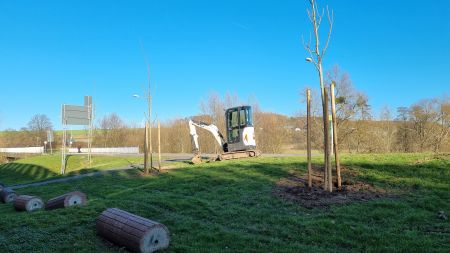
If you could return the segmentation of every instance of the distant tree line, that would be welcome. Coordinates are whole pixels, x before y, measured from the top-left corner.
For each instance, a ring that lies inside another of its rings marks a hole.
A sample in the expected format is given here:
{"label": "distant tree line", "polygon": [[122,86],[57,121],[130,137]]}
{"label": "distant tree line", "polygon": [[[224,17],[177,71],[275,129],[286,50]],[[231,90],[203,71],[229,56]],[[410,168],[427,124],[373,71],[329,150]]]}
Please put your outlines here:
{"label": "distant tree line", "polygon": [[[334,81],[336,85],[337,128],[339,136],[339,148],[344,152],[358,153],[385,152],[450,152],[450,98],[446,96],[421,100],[408,107],[398,107],[395,113],[387,107],[382,109],[378,118],[373,117],[368,96],[354,87],[349,75],[341,71],[339,67],[335,67],[327,73],[326,82]],[[271,112],[265,112],[261,110],[256,99],[250,99],[245,103],[235,94],[228,93],[223,97],[216,93],[211,93],[208,98],[200,103],[200,114],[191,118],[195,120],[215,124],[225,136],[225,110],[231,107],[247,104],[253,106],[255,132],[258,149],[267,153],[293,152],[306,149],[306,121],[305,114],[301,112],[294,116],[290,117]],[[124,122],[117,114],[112,113],[97,120],[95,127],[93,139],[93,147],[100,147],[139,146],[143,150],[144,131],[142,127]],[[5,130],[0,133],[0,147],[42,146],[47,137],[47,130],[53,131],[53,127],[48,117],[42,113],[32,117],[27,126],[19,130]],[[178,118],[162,122],[161,127],[162,152],[179,153],[189,153],[193,150],[189,133],[187,118]],[[312,149],[323,150],[323,135],[320,94],[318,90],[313,90]],[[221,149],[211,134],[204,130],[198,129],[200,148],[201,153],[220,153]],[[87,130],[80,133],[71,146],[87,147]],[[61,145],[61,131],[55,131],[53,147],[58,149]],[[152,134],[152,146],[157,147],[157,132],[154,124]]]}

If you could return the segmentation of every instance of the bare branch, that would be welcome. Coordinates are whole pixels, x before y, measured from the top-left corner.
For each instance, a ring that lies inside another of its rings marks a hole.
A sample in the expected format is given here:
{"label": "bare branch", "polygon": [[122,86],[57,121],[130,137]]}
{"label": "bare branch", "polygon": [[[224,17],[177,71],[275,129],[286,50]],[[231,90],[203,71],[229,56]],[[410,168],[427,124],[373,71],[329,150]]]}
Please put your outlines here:
{"label": "bare branch", "polygon": [[330,41],[333,28],[334,18],[334,13],[332,9],[331,11],[331,15],[328,7],[327,5],[327,15],[329,23],[330,29],[329,27],[328,37],[325,46],[322,51],[322,57],[324,56],[327,50]]}
{"label": "bare branch", "polygon": [[322,22],[322,19],[324,15],[324,9],[322,9],[322,14],[317,14],[318,18],[317,27],[317,29],[320,29],[320,26]]}

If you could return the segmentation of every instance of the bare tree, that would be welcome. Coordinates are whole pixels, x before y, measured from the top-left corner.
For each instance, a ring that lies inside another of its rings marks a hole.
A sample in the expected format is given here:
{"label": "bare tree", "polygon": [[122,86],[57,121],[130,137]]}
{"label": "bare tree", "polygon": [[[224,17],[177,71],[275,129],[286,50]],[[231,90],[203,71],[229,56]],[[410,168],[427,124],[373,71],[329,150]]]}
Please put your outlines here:
{"label": "bare tree", "polygon": [[124,145],[126,141],[126,136],[125,129],[127,128],[125,124],[121,118],[117,114],[113,113],[106,116],[101,119],[99,123],[99,131],[96,131],[95,141],[105,147],[116,147]]}
{"label": "bare tree", "polygon": [[43,114],[35,114],[28,123],[28,129],[36,139],[36,145],[41,145],[41,144],[46,138],[46,134],[47,130],[52,130],[53,127],[51,122],[47,115]]}
{"label": "bare tree", "polygon": [[[311,45],[311,35],[308,43],[303,42],[304,48],[309,54],[308,61],[313,63],[318,73],[320,85],[322,102],[323,117],[324,141],[324,145],[325,175],[327,175],[329,169],[327,165],[330,158],[328,150],[330,144],[328,140],[327,134],[329,130],[328,120],[325,116],[328,110],[324,95],[325,91],[323,74],[322,63],[323,59],[326,54],[330,40],[332,32],[333,26],[333,11],[329,11],[327,6],[327,16],[329,25],[329,29],[327,38],[325,44],[323,48],[320,47],[320,42],[319,29],[323,19],[324,15],[324,11],[320,14],[315,0],[309,0],[311,8],[307,10],[308,16],[312,25],[313,30],[314,34],[315,42],[314,46]],[[324,187],[327,189],[328,182],[324,182]],[[328,191],[332,191],[332,189],[328,189]],[[331,178],[327,179],[331,181]]]}

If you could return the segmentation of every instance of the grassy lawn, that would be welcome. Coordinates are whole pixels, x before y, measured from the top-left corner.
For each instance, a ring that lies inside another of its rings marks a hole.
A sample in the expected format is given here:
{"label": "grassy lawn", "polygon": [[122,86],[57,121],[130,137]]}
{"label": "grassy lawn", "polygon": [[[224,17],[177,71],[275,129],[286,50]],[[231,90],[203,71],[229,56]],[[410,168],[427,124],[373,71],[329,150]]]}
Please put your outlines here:
{"label": "grassy lawn", "polygon": [[[437,214],[440,210],[450,214],[450,157],[432,157],[426,154],[393,155],[347,155],[343,157],[344,168],[356,174],[358,179],[401,194],[397,197],[361,202],[321,209],[307,209],[295,203],[281,199],[272,193],[277,181],[295,172],[304,173],[306,169],[305,159],[300,157],[248,159],[196,165],[189,165],[154,176],[143,177],[138,170],[120,172],[63,183],[22,189],[18,193],[39,195],[45,200],[69,191],[79,190],[86,193],[89,199],[86,207],[28,213],[16,213],[11,205],[0,204],[0,252],[124,252],[124,250],[107,243],[97,236],[95,230],[95,220],[106,207],[116,207],[164,223],[171,231],[171,244],[167,252],[386,252],[450,252],[450,221],[438,219]],[[315,158],[315,163],[320,162],[320,158]]]}
{"label": "grassy lawn", "polygon": [[[45,155],[30,157],[18,160],[12,163],[4,164],[0,165],[0,182],[9,185],[25,183],[59,177],[61,165],[61,154],[55,154],[53,155]],[[101,170],[115,168],[120,168],[128,166],[132,164],[137,164],[142,163],[143,159],[138,157],[123,157],[101,156],[92,156],[92,166],[89,166],[89,162],[87,156],[83,155],[76,155],[74,156],[69,156],[66,167],[66,175],[72,175],[90,171]]]}

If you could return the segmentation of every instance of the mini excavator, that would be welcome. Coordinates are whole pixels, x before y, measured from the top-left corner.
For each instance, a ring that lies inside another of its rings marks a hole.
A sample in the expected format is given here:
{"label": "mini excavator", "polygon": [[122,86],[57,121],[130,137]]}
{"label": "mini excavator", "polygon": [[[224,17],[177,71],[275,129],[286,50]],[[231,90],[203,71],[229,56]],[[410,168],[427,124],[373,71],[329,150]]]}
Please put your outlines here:
{"label": "mini excavator", "polygon": [[217,156],[216,161],[244,158],[251,157],[256,157],[260,155],[260,151],[256,150],[256,145],[253,122],[253,115],[251,106],[240,106],[227,109],[225,113],[227,137],[227,142],[218,128],[218,127],[212,124],[208,124],[203,122],[196,122],[192,120],[189,120],[189,128],[192,141],[194,156],[191,161],[195,164],[203,162],[202,161],[199,148],[198,136],[196,129],[197,127],[206,130],[212,134],[219,145],[222,149],[223,152]]}

